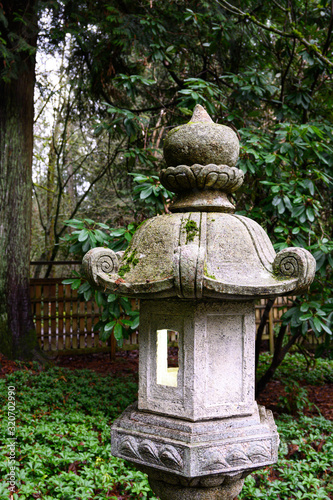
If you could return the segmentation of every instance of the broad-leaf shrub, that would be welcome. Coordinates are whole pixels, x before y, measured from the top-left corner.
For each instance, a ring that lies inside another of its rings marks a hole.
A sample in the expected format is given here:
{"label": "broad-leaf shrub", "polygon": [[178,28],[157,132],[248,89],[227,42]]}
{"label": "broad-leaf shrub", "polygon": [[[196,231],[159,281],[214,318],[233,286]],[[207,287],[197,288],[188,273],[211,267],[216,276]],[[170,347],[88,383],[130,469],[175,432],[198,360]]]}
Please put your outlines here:
{"label": "broad-leaf shrub", "polygon": [[[70,284],[72,289],[77,289],[79,297],[84,301],[95,300],[101,311],[101,315],[99,321],[94,326],[94,330],[99,332],[100,339],[104,341],[108,339],[112,333],[120,346],[123,344],[123,339],[126,339],[131,331],[136,331],[139,324],[139,314],[138,310],[133,309],[129,299],[95,290],[88,281],[83,272],[73,271],[74,277],[64,280],[62,284]],[[71,245],[69,251],[78,257],[82,258],[86,252],[93,248],[101,246],[112,249],[116,252],[125,250],[130,242],[135,230],[135,224],[130,224],[125,228],[114,229],[103,223],[98,223],[90,219],[71,219],[64,223],[75,230],[63,238],[66,243]]]}

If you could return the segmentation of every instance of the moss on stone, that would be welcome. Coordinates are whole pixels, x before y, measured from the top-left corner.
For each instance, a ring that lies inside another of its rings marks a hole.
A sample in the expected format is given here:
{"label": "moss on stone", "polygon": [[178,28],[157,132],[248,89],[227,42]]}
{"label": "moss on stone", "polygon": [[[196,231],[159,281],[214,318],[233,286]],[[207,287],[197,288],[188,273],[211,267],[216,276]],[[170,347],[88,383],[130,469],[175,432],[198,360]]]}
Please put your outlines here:
{"label": "moss on stone", "polygon": [[118,275],[122,277],[127,273],[131,271],[131,266],[135,267],[138,264],[139,260],[136,256],[137,250],[137,249],[132,250],[132,251],[129,256],[128,254],[130,250],[128,248],[124,255],[123,260],[124,264],[119,268]]}
{"label": "moss on stone", "polygon": [[192,220],[188,220],[185,225],[186,237],[186,243],[190,242],[194,240],[194,238],[199,231],[199,229],[196,222]]}
{"label": "moss on stone", "polygon": [[289,278],[289,279],[294,277],[291,276],[287,276],[280,274],[282,273],[278,271],[273,269],[272,274],[272,275],[276,281],[284,281]]}
{"label": "moss on stone", "polygon": [[215,275],[211,274],[208,273],[207,264],[206,262],[204,265],[204,276],[208,277],[208,278],[216,280],[216,279]]}
{"label": "moss on stone", "polygon": [[125,264],[121,266],[118,271],[118,275],[121,277],[124,277],[125,274],[131,270],[131,268],[129,264]]}
{"label": "moss on stone", "polygon": [[137,249],[134,249],[130,255],[131,256],[128,256],[126,260],[127,264],[133,264],[131,265],[136,266],[139,261],[140,260],[136,257]]}
{"label": "moss on stone", "polygon": [[140,229],[142,225],[143,227],[143,223],[144,224],[150,219],[146,219],[144,220],[140,223],[138,225],[136,228],[135,232],[138,231],[139,227]]}

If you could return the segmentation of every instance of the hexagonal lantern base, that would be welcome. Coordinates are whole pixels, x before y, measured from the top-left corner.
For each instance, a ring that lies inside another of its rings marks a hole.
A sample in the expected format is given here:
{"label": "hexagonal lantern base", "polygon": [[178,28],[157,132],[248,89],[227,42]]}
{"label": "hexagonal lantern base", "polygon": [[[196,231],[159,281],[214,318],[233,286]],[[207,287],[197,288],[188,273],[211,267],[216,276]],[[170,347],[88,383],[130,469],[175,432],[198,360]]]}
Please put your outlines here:
{"label": "hexagonal lantern base", "polygon": [[150,467],[187,478],[196,478],[212,475],[231,475],[254,470],[273,463],[277,460],[277,453],[279,440],[272,414],[263,407],[259,407],[259,411],[250,417],[219,419],[200,422],[192,422],[148,413],[137,410],[136,405],[131,405],[114,423],[111,430],[112,454],[121,458],[129,460],[139,465]]}

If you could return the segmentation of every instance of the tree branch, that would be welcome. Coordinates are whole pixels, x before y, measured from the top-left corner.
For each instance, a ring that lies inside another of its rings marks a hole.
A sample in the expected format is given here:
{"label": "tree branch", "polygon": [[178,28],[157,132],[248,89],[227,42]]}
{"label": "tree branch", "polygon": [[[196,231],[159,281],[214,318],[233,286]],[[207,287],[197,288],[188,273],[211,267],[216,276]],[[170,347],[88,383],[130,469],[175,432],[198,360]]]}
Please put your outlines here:
{"label": "tree branch", "polygon": [[43,227],[44,231],[46,230],[46,226],[43,222],[42,216],[42,212],[40,204],[39,199],[37,192],[35,188],[35,184],[33,182],[33,190],[36,198],[37,204],[41,226]]}
{"label": "tree branch", "polygon": [[259,360],[260,348],[263,332],[266,325],[267,321],[268,320],[270,311],[274,303],[275,299],[269,299],[267,302],[263,313],[261,319],[257,332],[255,348],[255,370],[257,370]]}
{"label": "tree branch", "polygon": [[300,43],[306,47],[311,54],[316,56],[317,58],[330,67],[333,68],[333,61],[330,61],[321,51],[316,44],[311,43],[306,40],[302,34],[295,27],[291,32],[283,31],[273,27],[266,25],[260,21],[254,16],[246,12],[244,12],[236,7],[230,4],[225,0],[215,0],[218,4],[232,14],[237,15],[243,18],[252,22],[256,25],[265,30],[276,34],[281,36],[285,38],[296,38]]}
{"label": "tree branch", "polygon": [[295,54],[296,40],[294,37],[292,51],[286,68],[282,76],[281,77],[281,90],[280,95],[281,107],[283,104],[283,98],[285,81],[290,68]]}

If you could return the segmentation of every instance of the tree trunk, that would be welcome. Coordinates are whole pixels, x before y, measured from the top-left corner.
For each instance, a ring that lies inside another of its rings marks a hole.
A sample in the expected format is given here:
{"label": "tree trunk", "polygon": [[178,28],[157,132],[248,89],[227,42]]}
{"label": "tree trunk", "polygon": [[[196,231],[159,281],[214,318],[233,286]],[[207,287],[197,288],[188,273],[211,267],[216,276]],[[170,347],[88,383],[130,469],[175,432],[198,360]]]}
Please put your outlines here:
{"label": "tree trunk", "polygon": [[[16,359],[25,359],[32,358],[32,352],[38,345],[32,319],[29,288],[30,234],[32,194],[33,108],[33,98],[35,78],[35,56],[27,52],[16,53],[13,45],[13,53],[16,57],[17,75],[5,81],[0,80],[0,241],[0,351],[6,356]],[[18,0],[13,7],[11,0],[1,1],[8,23],[6,35],[11,32],[22,38],[32,47],[36,47],[37,25],[33,2]],[[17,14],[24,12],[24,21],[19,21]]]}
{"label": "tree trunk", "polygon": [[264,330],[266,325],[269,318],[269,314],[273,306],[274,302],[275,299],[268,299],[263,313],[261,319],[257,332],[256,338],[255,349],[255,372],[257,372],[258,365],[259,361],[260,349]]}

